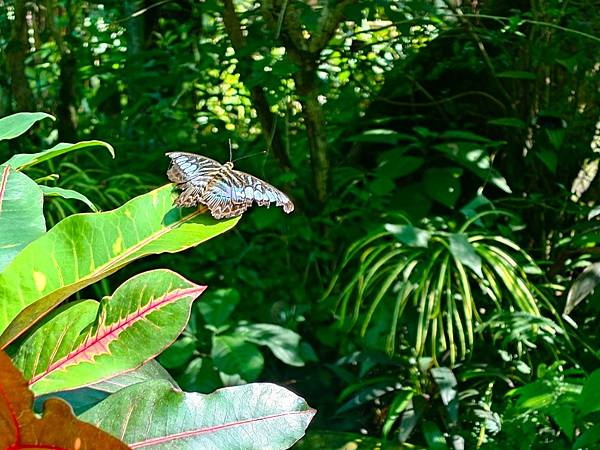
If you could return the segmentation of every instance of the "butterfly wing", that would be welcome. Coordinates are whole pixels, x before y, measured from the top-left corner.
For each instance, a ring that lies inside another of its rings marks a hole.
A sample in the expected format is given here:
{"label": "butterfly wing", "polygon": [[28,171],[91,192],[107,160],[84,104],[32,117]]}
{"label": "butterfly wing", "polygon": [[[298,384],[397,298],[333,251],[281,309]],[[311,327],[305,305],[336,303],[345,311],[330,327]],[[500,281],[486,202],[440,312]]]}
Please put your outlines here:
{"label": "butterfly wing", "polygon": [[285,213],[291,213],[294,209],[294,205],[287,195],[266,182],[258,178],[243,172],[232,170],[233,175],[241,181],[240,185],[243,189],[235,191],[238,197],[242,198],[250,204],[254,201],[260,206],[268,206],[273,202],[278,206],[282,207]]}
{"label": "butterfly wing", "polygon": [[242,214],[253,203],[239,194],[243,191],[242,181],[229,167],[225,167],[218,175],[214,177],[208,185],[201,198],[200,202],[208,207],[213,217],[217,219],[236,217]]}
{"label": "butterfly wing", "polygon": [[167,172],[167,176],[171,182],[176,183],[178,187],[183,191],[175,201],[175,205],[181,207],[190,207],[198,205],[201,201],[202,194],[208,184],[219,172],[223,167],[220,163],[207,157],[191,153],[181,152],[170,152],[165,155],[171,158],[171,165]]}

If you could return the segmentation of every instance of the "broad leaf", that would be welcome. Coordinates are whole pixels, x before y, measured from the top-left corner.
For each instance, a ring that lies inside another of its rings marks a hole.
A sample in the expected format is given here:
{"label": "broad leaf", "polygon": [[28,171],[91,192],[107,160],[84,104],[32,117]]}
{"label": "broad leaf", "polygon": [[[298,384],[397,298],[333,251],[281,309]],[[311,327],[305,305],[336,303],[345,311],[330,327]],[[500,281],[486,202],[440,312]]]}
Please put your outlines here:
{"label": "broad leaf", "polygon": [[473,142],[452,142],[434,145],[433,148],[445,154],[450,158],[467,168],[486,182],[490,182],[506,193],[512,192],[505,179],[499,172],[492,168],[491,159],[487,151],[477,144]]}
{"label": "broad leaf", "polygon": [[76,415],[80,415],[106,398],[111,394],[119,390],[137,383],[153,380],[163,380],[167,381],[175,387],[173,388],[178,388],[177,383],[161,365],[153,359],[142,366],[134,370],[118,375],[107,380],[92,384],[86,387],[42,395],[35,398],[34,409],[36,412],[40,412],[42,406],[46,399],[53,397],[57,397],[62,399],[68,403],[73,409]]}
{"label": "broad leaf", "polygon": [[310,430],[307,435],[294,446],[294,450],[313,450],[317,449],[346,450],[402,450],[407,448],[401,444],[386,440],[367,436],[363,434],[324,430]]}
{"label": "broad leaf", "polygon": [[476,252],[473,246],[469,241],[467,235],[460,233],[454,233],[450,235],[450,251],[456,260],[473,270],[479,277],[483,278],[481,257]]}
{"label": "broad leaf", "polygon": [[600,386],[600,369],[592,373],[585,383],[578,399],[578,406],[582,417],[590,413],[600,411],[600,397],[598,394],[598,386]]}
{"label": "broad leaf", "polygon": [[303,366],[305,362],[300,354],[300,346],[301,336],[293,331],[274,324],[262,323],[252,323],[254,324],[240,325],[234,330],[233,335],[242,338],[246,341],[259,345],[263,345],[268,347],[278,359],[287,364],[294,366]]}
{"label": "broad leaf", "polygon": [[576,279],[569,290],[566,303],[564,309],[564,314],[568,315],[574,308],[591,294],[593,293],[600,282],[600,263],[596,262],[589,265]]}
{"label": "broad leaf", "polygon": [[0,166],[0,273],[26,245],[46,232],[46,226],[43,214],[43,196],[37,184],[26,175],[12,170],[10,166]]}
{"label": "broad leaf", "polygon": [[384,229],[395,236],[397,240],[406,245],[413,247],[420,247],[427,248],[431,236],[431,232],[409,225],[385,224]]}
{"label": "broad leaf", "polygon": [[[284,388],[271,384],[252,384],[221,389],[208,395],[178,391],[164,381],[149,381],[123,389],[80,416],[82,420],[89,422],[114,435],[120,436],[122,440],[135,448],[162,448],[217,450],[237,448],[246,450],[271,449],[289,449],[304,433],[315,412],[299,397]],[[114,420],[115,417],[127,417],[128,421]]]}
{"label": "broad leaf", "polygon": [[221,371],[228,375],[239,375],[245,381],[250,382],[255,381],[262,371],[264,366],[264,359],[258,348],[253,344],[245,342],[242,338],[233,336],[214,336],[211,355],[215,366]]}
{"label": "broad leaf", "polygon": [[0,302],[0,345],[5,346],[29,328],[38,320],[75,292],[115,272],[129,263],[146,255],[167,252],[178,252],[199,244],[228,230],[236,224],[240,217],[222,221],[216,221],[202,210],[172,208],[172,185],[165,186],[135,198],[116,210],[102,213],[72,215],[61,221],[47,233],[26,247],[0,275],[0,298],[11,300]]}
{"label": "broad leaf", "polygon": [[7,449],[81,449],[114,450],[129,448],[113,436],[75,418],[69,405],[58,399],[50,399],[45,402],[43,416],[39,419],[32,410],[33,395],[27,388],[27,384],[19,372],[11,363],[10,359],[5,353],[0,351],[0,448]]}
{"label": "broad leaf", "polygon": [[434,168],[426,170],[423,179],[423,183],[426,193],[433,199],[448,207],[452,208],[460,196],[461,190],[460,177],[463,171],[461,168],[453,167],[455,168]]}
{"label": "broad leaf", "polygon": [[192,301],[206,288],[191,283],[172,271],[161,269],[143,273],[130,279],[117,288],[112,297],[106,297],[100,302],[86,301],[69,304],[57,313],[52,315],[21,344],[14,359],[15,364],[29,381],[30,386],[36,395],[84,386],[112,377],[139,366],[159,353],[174,341],[184,328],[188,320]]}
{"label": "broad leaf", "polygon": [[240,301],[240,295],[237,290],[229,288],[230,289],[225,289],[209,290],[205,296],[202,302],[197,304],[195,308],[201,313],[206,323],[217,327],[225,323]]}
{"label": "broad leaf", "polygon": [[75,199],[81,201],[87,205],[92,211],[97,212],[99,211],[97,207],[84,195],[76,191],[70,189],[66,189],[58,187],[52,187],[43,185],[39,185],[39,187],[42,191],[44,196],[56,196],[61,197],[67,199]]}
{"label": "broad leaf", "polygon": [[49,149],[38,153],[28,154],[19,154],[15,155],[6,162],[17,169],[15,170],[22,170],[32,166],[51,159],[57,156],[84,148],[100,146],[105,148],[109,151],[113,158],[115,157],[114,149],[111,145],[105,142],[97,140],[93,140],[89,141],[83,141],[75,144],[65,143],[60,143]]}
{"label": "broad leaf", "polygon": [[31,128],[37,121],[47,118],[55,119],[54,117],[48,114],[41,112],[32,113],[28,112],[20,112],[0,119],[0,141],[3,140],[12,139],[21,135]]}

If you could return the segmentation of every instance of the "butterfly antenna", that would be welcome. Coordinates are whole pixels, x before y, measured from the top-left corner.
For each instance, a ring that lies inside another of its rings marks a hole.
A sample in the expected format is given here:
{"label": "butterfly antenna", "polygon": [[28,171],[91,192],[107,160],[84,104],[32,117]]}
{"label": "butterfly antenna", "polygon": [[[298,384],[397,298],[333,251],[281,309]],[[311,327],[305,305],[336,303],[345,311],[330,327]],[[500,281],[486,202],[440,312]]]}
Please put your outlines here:
{"label": "butterfly antenna", "polygon": [[244,159],[252,157],[259,155],[265,155],[269,152],[267,150],[263,150],[263,151],[255,153],[248,155],[242,156],[231,162],[234,162]]}
{"label": "butterfly antenna", "polygon": [[230,162],[234,162],[232,160],[232,144],[231,139],[228,139],[229,147],[230,158],[229,159]]}

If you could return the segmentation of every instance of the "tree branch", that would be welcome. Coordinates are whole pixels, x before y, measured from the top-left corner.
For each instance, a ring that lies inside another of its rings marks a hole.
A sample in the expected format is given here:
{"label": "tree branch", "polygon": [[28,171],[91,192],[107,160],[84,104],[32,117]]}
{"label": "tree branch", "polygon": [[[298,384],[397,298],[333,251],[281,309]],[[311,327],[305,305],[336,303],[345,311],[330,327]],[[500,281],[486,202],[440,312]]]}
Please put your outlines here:
{"label": "tree branch", "polygon": [[[291,163],[276,123],[276,118],[272,111],[263,87],[256,85],[250,88],[251,97],[261,126],[263,137],[272,150],[275,157],[281,167],[287,170],[291,168]],[[223,21],[239,62],[238,65],[238,71],[242,80],[249,78],[251,71],[252,62],[249,55],[245,55],[242,50],[246,45],[246,40],[243,34],[241,23],[235,11],[233,0],[223,0],[224,8]]]}

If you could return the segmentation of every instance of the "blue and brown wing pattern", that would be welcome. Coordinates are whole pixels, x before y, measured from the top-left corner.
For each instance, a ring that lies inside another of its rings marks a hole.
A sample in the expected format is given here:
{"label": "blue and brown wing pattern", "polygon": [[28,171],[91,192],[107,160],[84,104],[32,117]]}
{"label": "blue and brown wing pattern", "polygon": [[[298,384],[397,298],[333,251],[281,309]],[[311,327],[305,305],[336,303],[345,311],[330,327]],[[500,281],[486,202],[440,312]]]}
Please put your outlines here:
{"label": "blue and brown wing pattern", "polygon": [[181,188],[182,192],[175,202],[177,206],[188,207],[200,204],[206,205],[216,219],[236,217],[240,215],[255,202],[260,206],[269,206],[271,202],[282,207],[285,212],[289,213],[293,211],[294,205],[285,194],[274,187],[258,178],[243,172],[233,170],[233,163],[229,162],[223,165],[209,158],[191,153],[177,152],[166,153],[172,160],[172,164],[167,173],[169,179]]}

